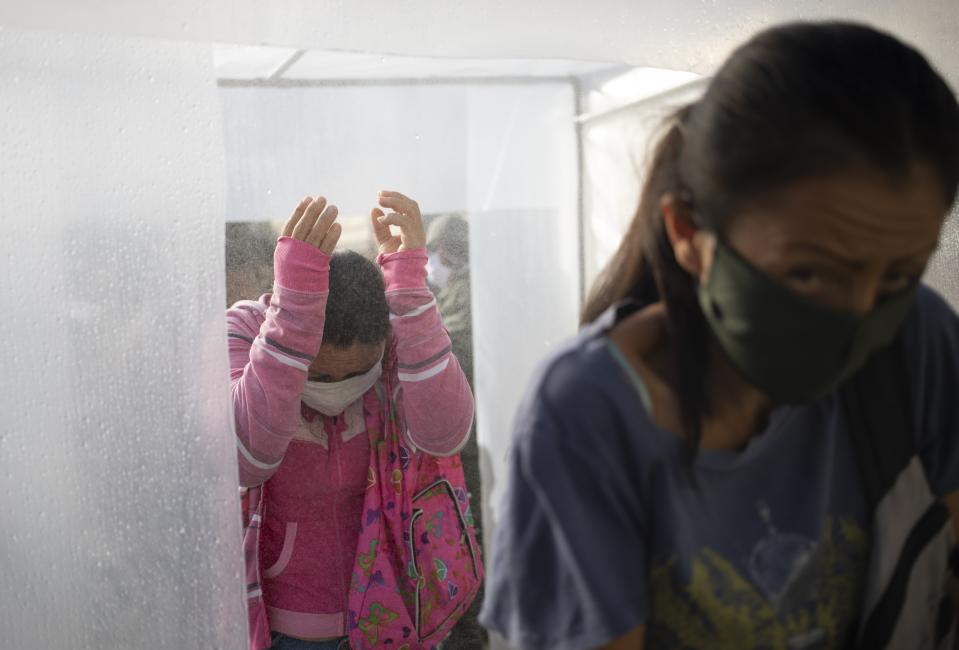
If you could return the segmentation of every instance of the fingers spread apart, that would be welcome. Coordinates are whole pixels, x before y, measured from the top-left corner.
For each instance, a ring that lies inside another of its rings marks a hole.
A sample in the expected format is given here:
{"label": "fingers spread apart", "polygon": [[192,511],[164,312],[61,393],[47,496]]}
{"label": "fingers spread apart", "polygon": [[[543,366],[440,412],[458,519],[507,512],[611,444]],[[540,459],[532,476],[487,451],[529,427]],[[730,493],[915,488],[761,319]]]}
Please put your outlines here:
{"label": "fingers spread apart", "polygon": [[[309,204],[294,228],[291,236],[296,240],[306,241],[320,217],[324,212],[327,206],[327,200],[323,197],[318,197]],[[330,226],[328,222],[327,228]]]}
{"label": "fingers spread apart", "polygon": [[306,209],[312,202],[314,198],[307,196],[300,202],[284,226],[281,236],[288,237],[292,236],[294,228],[298,223]]}

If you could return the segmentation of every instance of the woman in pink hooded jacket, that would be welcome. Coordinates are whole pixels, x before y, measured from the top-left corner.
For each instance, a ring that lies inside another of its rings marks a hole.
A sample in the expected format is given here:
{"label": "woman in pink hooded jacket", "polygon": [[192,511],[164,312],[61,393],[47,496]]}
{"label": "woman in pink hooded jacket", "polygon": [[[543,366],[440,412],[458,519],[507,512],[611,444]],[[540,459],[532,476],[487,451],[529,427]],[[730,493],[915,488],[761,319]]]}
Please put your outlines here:
{"label": "woman in pink hooded jacket", "polygon": [[[427,283],[425,235],[418,204],[399,193],[382,191],[370,218],[379,246],[378,266],[354,252],[333,252],[342,230],[336,221],[337,209],[323,198],[304,198],[287,223],[275,249],[275,290],[256,301],[239,301],[227,313],[233,404],[241,488],[251,488],[257,504],[247,503],[247,534],[247,575],[252,647],[331,649],[346,647],[348,596],[368,479],[370,452],[369,430],[382,427],[384,409],[369,408],[370,403],[392,402],[405,425],[406,443],[417,453],[444,456],[456,454],[466,442],[473,417],[473,398]],[[396,388],[385,396],[386,383]]]}

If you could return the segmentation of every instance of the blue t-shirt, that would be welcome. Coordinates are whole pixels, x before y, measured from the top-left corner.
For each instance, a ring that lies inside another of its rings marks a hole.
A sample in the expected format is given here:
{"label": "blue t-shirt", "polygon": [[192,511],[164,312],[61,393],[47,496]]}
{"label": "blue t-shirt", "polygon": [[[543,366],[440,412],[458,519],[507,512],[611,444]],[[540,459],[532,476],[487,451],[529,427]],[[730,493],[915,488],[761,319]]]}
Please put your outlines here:
{"label": "blue t-shirt", "polygon": [[[613,320],[612,311],[579,334],[543,366],[517,417],[508,488],[498,521],[481,621],[519,649],[578,650],[600,646],[646,623],[646,648],[842,648],[855,636],[869,548],[868,511],[853,448],[835,395],[807,405],[775,409],[767,429],[740,451],[701,450],[690,472],[682,440],[652,423],[637,378],[605,335]],[[959,318],[937,294],[923,287],[905,326],[918,448],[934,493],[941,496],[959,489]]]}

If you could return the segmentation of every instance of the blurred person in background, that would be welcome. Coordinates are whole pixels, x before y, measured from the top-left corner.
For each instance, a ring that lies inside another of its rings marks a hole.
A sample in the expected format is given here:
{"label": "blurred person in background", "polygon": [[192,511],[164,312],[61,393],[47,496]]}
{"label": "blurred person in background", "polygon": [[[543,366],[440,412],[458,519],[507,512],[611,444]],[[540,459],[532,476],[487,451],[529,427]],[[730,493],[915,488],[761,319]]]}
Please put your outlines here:
{"label": "blurred person in background", "polygon": [[[431,221],[427,230],[428,280],[435,293],[438,307],[452,343],[452,349],[475,393],[472,332],[471,293],[469,258],[469,228],[467,220],[459,215],[451,214],[438,216]],[[464,472],[472,506],[472,512],[478,539],[482,542],[482,490],[478,444],[474,422],[473,433],[461,452]],[[486,641],[487,634],[477,620],[482,598],[482,590],[469,613],[462,619],[444,645],[444,650],[470,650],[481,648]]]}
{"label": "blurred person in background", "polygon": [[271,222],[227,222],[225,232],[226,282],[227,308],[242,299],[256,300],[260,296],[270,291],[273,281],[273,253],[276,242],[277,233]]}

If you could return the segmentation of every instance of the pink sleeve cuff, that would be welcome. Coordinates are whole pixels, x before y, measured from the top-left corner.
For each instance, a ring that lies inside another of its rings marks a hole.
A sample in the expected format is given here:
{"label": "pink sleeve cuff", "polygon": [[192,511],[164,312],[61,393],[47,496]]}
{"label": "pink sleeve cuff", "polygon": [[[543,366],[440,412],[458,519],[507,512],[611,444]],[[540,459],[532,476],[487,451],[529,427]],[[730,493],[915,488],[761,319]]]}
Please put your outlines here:
{"label": "pink sleeve cuff", "polygon": [[428,259],[426,248],[418,248],[389,254],[380,254],[376,260],[383,270],[387,290],[406,288],[426,288],[426,263]]}
{"label": "pink sleeve cuff", "polygon": [[329,291],[329,274],[330,256],[311,244],[288,237],[279,237],[274,256],[274,270],[276,283],[283,288],[301,292],[318,293]]}

